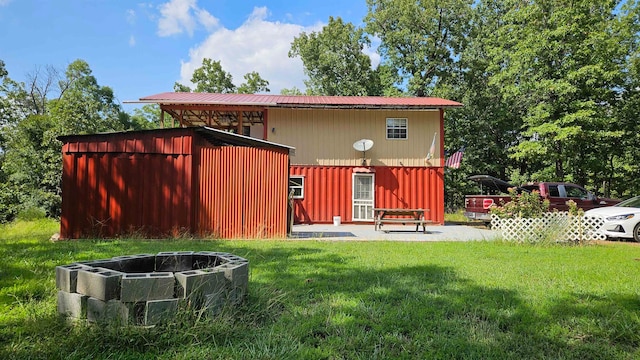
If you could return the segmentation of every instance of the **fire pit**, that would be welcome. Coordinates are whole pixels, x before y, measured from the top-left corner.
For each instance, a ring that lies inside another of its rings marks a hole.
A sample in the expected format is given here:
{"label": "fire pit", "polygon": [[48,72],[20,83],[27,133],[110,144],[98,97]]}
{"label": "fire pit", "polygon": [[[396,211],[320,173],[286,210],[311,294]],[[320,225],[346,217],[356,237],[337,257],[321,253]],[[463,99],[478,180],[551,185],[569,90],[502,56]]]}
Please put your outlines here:
{"label": "fire pit", "polygon": [[204,251],[200,252],[181,251],[179,252],[161,252],[157,254],[144,254],[121,256],[105,259],[81,262],[56,267],[56,285],[58,289],[58,312],[66,317],[100,323],[111,322],[149,326],[168,321],[175,316],[180,301],[184,301],[188,308],[215,316],[226,304],[235,305],[240,304],[246,296],[248,287],[248,260],[229,253]]}

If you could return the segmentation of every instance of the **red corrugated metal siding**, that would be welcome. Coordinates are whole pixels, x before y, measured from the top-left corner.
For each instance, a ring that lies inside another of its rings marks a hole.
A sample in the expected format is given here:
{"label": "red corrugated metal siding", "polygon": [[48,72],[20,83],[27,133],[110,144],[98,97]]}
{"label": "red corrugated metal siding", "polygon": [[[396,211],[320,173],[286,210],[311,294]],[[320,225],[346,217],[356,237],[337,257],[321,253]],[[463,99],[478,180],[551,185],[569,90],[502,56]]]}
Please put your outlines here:
{"label": "red corrugated metal siding", "polygon": [[210,234],[224,238],[269,238],[286,236],[288,180],[288,154],[280,151],[245,147],[203,147],[198,149],[198,193],[197,216],[198,232],[204,235]]}
{"label": "red corrugated metal siding", "polygon": [[124,133],[99,135],[74,139],[70,137],[63,147],[63,198],[61,222],[61,238],[110,237],[132,234],[148,236],[167,236],[191,227],[191,200],[192,195],[191,176],[192,158],[191,154],[192,132],[182,129],[175,132],[165,132],[164,136],[153,132],[130,135]]}
{"label": "red corrugated metal siding", "polygon": [[63,207],[61,223],[61,238],[110,237],[123,235],[166,236],[190,228],[190,181],[185,170],[191,167],[191,155],[139,154],[109,154],[64,154],[65,169],[63,183]]}
{"label": "red corrugated metal siding", "polygon": [[[430,208],[430,213],[426,217],[437,223],[444,224],[444,169],[439,167],[371,167],[375,174],[375,195],[374,206],[380,208]],[[295,165],[290,167],[290,175],[300,175],[305,177],[304,199],[295,200],[294,218],[296,223],[327,223],[332,222],[333,216],[340,215],[344,222],[352,222],[352,183],[353,167],[335,167]]]}
{"label": "red corrugated metal siding", "polygon": [[341,216],[344,222],[352,221],[352,209],[351,205],[352,191],[352,167],[336,167],[292,165],[290,168],[290,174],[304,176],[304,199],[296,199],[294,209],[294,221],[297,223],[308,223],[331,222],[334,216]]}

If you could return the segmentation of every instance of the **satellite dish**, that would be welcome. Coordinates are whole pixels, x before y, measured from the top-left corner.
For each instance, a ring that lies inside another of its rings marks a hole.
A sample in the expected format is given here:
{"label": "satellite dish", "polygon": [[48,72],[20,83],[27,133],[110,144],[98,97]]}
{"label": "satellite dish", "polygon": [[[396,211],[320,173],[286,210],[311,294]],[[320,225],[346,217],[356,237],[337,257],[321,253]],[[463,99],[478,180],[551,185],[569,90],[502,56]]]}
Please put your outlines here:
{"label": "satellite dish", "polygon": [[372,140],[368,139],[362,139],[357,141],[353,144],[353,148],[358,151],[365,152],[371,149],[373,145],[374,144]]}
{"label": "satellite dish", "polygon": [[355,142],[354,141],[353,147],[356,151],[360,151],[363,153],[362,158],[362,165],[366,167],[366,151],[370,150],[374,144],[372,140],[368,139],[362,139]]}

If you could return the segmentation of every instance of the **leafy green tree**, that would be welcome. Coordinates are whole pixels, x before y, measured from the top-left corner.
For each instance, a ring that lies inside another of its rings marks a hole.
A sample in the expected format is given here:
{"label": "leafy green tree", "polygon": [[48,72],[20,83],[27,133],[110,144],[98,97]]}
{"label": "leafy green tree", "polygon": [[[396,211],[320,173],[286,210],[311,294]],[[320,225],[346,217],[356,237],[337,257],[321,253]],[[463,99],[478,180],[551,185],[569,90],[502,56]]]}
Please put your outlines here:
{"label": "leafy green tree", "polygon": [[174,85],[174,92],[190,92],[192,91],[191,88],[185,85],[175,82]]}
{"label": "leafy green tree", "polygon": [[502,18],[503,23],[497,30],[497,42],[491,50],[494,72],[490,84],[498,86],[506,100],[518,104],[522,107],[524,123],[521,142],[514,148],[513,159],[534,164],[541,163],[542,167],[527,169],[532,177],[560,181],[567,180],[586,185],[593,176],[600,177],[605,170],[603,155],[614,156],[615,152],[611,145],[619,141],[621,133],[616,130],[615,119],[610,116],[618,98],[618,89],[621,84],[622,64],[628,53],[621,45],[625,40],[614,30],[616,1],[574,1],[568,6],[566,2],[557,0],[542,0],[524,3],[516,0],[506,1],[508,10]]}
{"label": "leafy green tree", "polygon": [[[160,107],[156,104],[147,104],[139,108],[133,109],[132,121],[140,125],[140,129],[151,129],[160,127],[161,115],[161,111]],[[163,127],[171,127],[171,120],[166,116],[164,122]]]}
{"label": "leafy green tree", "polygon": [[[116,101],[112,90],[108,87],[99,85],[87,63],[82,60],[76,60],[67,67],[62,79],[56,71],[48,70],[45,74],[38,71],[27,76],[29,86],[5,80],[2,97],[12,106],[20,108],[10,122],[5,123],[1,130],[4,141],[1,174],[0,179],[4,180],[0,187],[8,194],[1,199],[9,202],[0,207],[0,220],[9,220],[20,212],[37,210],[49,216],[58,216],[60,212],[61,198],[61,142],[56,139],[60,135],[92,133],[140,128],[140,124],[123,112]],[[57,93],[57,97],[50,98],[52,93]]]}
{"label": "leafy green tree", "polygon": [[294,86],[293,88],[282,88],[280,94],[283,95],[304,95],[302,91],[298,88]]}
{"label": "leafy green tree", "polygon": [[[624,47],[629,55],[625,59],[623,66],[623,81],[620,87],[620,99],[612,116],[616,119],[615,128],[623,133],[621,137],[611,147],[610,154],[602,154],[607,159],[606,164],[609,171],[602,181],[611,185],[611,192],[626,197],[637,195],[640,191],[640,162],[637,161],[640,157],[640,124],[638,117],[640,110],[640,5],[636,2],[630,1],[621,6],[618,13],[618,20],[615,24],[615,33],[620,34],[623,40],[620,45]],[[608,187],[604,191],[608,196]]]}
{"label": "leafy green tree", "polygon": [[248,93],[269,92],[269,82],[261,77],[258,72],[251,72],[244,75],[245,82],[238,87],[234,85],[232,75],[223,69],[220,61],[216,61],[204,57],[202,66],[195,70],[190,81],[196,86],[194,90],[185,85],[175,82],[174,87],[174,92],[192,92],[225,93]]}
{"label": "leafy green tree", "polygon": [[233,84],[232,75],[224,70],[221,65],[220,61],[214,61],[205,57],[201,67],[195,70],[190,81],[196,85],[195,92],[224,93],[232,93],[236,92],[236,86]]}
{"label": "leafy green tree", "polygon": [[76,60],[67,67],[64,78],[61,83],[61,94],[59,98],[51,100],[48,104],[51,116],[56,120],[60,135],[94,133],[98,132],[126,130],[126,124],[122,121],[120,105],[117,103],[111,88],[99,85],[88,64],[82,60]]}
{"label": "leafy green tree", "polygon": [[329,22],[320,32],[302,33],[294,39],[289,54],[289,58],[298,56],[303,60],[305,74],[309,77],[305,82],[308,92],[312,94],[356,96],[382,94],[378,73],[372,69],[370,57],[363,53],[365,46],[370,46],[370,41],[361,28],[357,28],[351,23],[346,23],[340,18],[329,17]]}
{"label": "leafy green tree", "polygon": [[237,93],[251,94],[263,92],[270,92],[269,87],[269,82],[261,77],[258,72],[254,72],[248,73],[243,76],[246,82],[241,84],[237,89]]}
{"label": "leafy green tree", "polygon": [[438,82],[452,75],[452,65],[466,45],[469,22],[474,1],[470,0],[367,0],[369,10],[365,19],[367,32],[381,39],[379,50],[385,63],[402,75],[398,83],[406,86],[411,95],[422,97],[430,95]]}

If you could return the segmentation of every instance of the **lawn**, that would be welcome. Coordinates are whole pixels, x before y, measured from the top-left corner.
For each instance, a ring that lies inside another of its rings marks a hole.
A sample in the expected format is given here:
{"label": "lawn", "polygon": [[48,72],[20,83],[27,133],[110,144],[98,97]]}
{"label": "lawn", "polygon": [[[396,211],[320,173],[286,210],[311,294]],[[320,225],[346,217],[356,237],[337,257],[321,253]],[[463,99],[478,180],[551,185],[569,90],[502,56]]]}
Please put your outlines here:
{"label": "lawn", "polygon": [[[72,241],[53,243],[48,240],[59,224],[52,221],[19,222],[0,227],[0,358],[85,359],[101,358],[156,359],[377,359],[401,358],[456,359],[631,359],[640,357],[640,248],[629,244],[570,246],[517,245],[500,242],[442,243],[388,242],[275,241],[156,240]],[[232,252],[250,260],[250,294],[243,306],[225,311],[216,318],[207,320],[181,313],[173,323],[153,328],[125,327],[105,327],[68,323],[57,317],[54,267],[78,261],[121,255],[181,250]]]}

